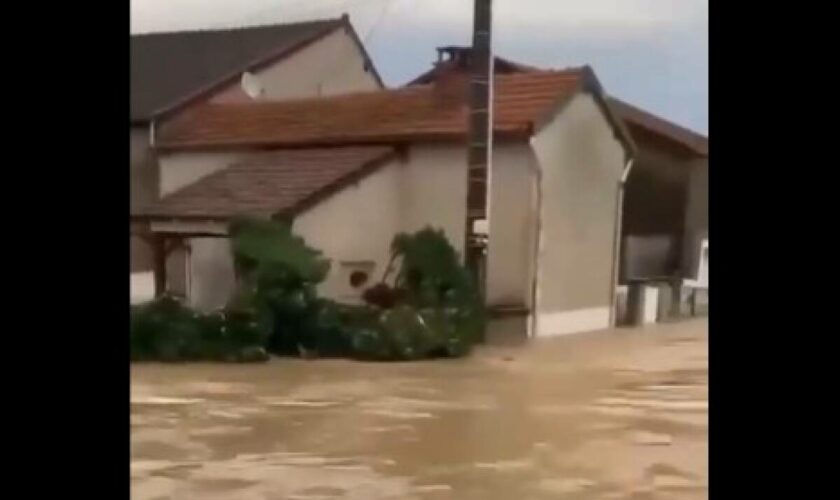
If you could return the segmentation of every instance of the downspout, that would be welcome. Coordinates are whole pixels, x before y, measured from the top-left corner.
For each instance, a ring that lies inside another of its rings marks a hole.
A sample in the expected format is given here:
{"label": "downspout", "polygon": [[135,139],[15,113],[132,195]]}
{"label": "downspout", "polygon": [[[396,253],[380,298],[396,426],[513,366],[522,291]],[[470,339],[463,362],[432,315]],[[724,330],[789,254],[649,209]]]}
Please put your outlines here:
{"label": "downspout", "polygon": [[609,320],[610,327],[616,327],[616,313],[617,303],[620,261],[621,239],[623,219],[623,205],[625,186],[634,163],[634,158],[630,157],[627,161],[621,176],[618,186],[614,239],[613,246],[613,257],[611,287],[611,302]]}
{"label": "downspout", "polygon": [[[538,161],[534,162],[535,188],[535,202],[533,206],[533,218],[535,225],[532,243],[533,245],[532,253],[531,280],[531,294],[530,315],[527,330],[527,337],[532,338],[537,336],[538,318],[538,291],[539,259],[542,241],[542,222],[541,218],[542,210],[542,180],[541,169]],[[534,151],[535,137],[532,136],[529,141],[532,155]]]}

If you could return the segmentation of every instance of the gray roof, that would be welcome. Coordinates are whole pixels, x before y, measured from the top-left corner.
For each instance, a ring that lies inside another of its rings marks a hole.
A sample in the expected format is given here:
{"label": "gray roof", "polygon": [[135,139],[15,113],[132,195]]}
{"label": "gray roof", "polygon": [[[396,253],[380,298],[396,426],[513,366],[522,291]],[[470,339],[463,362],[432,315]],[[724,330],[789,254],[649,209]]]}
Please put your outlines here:
{"label": "gray roof", "polygon": [[149,120],[155,114],[176,106],[200,93],[217,86],[256,66],[286,55],[302,45],[319,38],[347,22],[345,18],[289,24],[219,30],[143,34],[131,36],[131,92],[130,101],[131,123],[141,123]]}

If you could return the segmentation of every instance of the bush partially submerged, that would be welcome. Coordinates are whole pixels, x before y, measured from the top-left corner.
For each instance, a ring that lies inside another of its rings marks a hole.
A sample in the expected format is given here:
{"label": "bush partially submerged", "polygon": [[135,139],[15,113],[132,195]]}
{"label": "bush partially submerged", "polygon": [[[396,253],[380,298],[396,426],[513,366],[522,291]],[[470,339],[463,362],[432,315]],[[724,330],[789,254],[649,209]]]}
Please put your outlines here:
{"label": "bush partially submerged", "polygon": [[131,312],[130,343],[132,360],[187,361],[263,361],[268,358],[264,348],[265,339],[264,329],[260,327],[255,312],[247,309],[230,309],[209,314],[197,313],[184,306],[176,298],[165,296],[146,304],[133,307]]}
{"label": "bush partially submerged", "polygon": [[[369,306],[380,310],[377,321],[366,325],[353,339],[354,354],[359,358],[407,360],[441,357],[456,357],[466,355],[472,346],[482,338],[485,324],[484,307],[470,274],[460,263],[457,252],[449,243],[442,231],[427,228],[414,234],[399,234],[393,240],[391,262],[381,282],[365,291],[363,297]],[[393,279],[394,285],[388,285],[387,281],[397,263],[399,267]]]}
{"label": "bush partially submerged", "polygon": [[441,231],[426,229],[412,235],[400,234],[393,240],[391,264],[380,282],[364,292],[365,305],[356,306],[340,304],[318,297],[316,289],[329,273],[329,263],[320,252],[307,246],[304,240],[294,235],[288,225],[263,220],[237,219],[230,224],[231,250],[240,286],[224,311],[208,315],[195,313],[173,298],[165,297],[132,310],[131,345],[133,359],[242,361],[265,359],[267,351],[280,355],[342,356],[360,359],[383,361],[465,356],[481,337],[484,327],[484,309],[471,277]]}

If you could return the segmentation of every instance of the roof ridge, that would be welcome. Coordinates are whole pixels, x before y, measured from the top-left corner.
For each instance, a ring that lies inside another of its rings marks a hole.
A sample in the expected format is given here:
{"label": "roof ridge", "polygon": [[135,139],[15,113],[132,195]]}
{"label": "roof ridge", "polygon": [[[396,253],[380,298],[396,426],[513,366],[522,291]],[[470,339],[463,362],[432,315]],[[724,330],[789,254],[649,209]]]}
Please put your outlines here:
{"label": "roof ridge", "polygon": [[[364,96],[407,95],[420,94],[433,90],[436,83],[426,83],[408,86],[370,90],[366,90],[327,95],[292,98],[277,100],[257,100],[229,103],[204,103],[203,108],[210,109],[257,108],[261,107],[282,106],[294,103],[301,103],[324,102],[342,100],[353,97]],[[569,68],[545,70],[539,69],[525,73],[499,74],[494,76],[499,79],[513,79],[537,76],[556,76],[566,74],[574,76],[585,71],[584,67]]]}
{"label": "roof ridge", "polygon": [[144,38],[158,36],[180,35],[206,33],[227,33],[239,31],[245,31],[253,29],[259,29],[276,28],[293,26],[322,24],[327,25],[333,23],[339,24],[344,22],[344,17],[330,17],[328,18],[320,18],[293,22],[279,23],[272,23],[253,25],[234,26],[221,28],[204,28],[168,31],[154,31],[139,33],[132,33],[130,38]]}

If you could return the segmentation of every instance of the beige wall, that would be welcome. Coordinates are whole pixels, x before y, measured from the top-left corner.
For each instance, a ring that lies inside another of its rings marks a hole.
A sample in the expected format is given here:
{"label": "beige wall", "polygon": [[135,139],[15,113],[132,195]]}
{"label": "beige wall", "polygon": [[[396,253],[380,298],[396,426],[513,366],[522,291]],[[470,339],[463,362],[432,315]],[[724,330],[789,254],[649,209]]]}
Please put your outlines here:
{"label": "beige wall", "polygon": [[411,148],[408,161],[404,169],[401,200],[402,216],[402,231],[415,232],[427,226],[443,230],[452,245],[462,256],[464,243],[464,223],[466,207],[466,152],[463,147],[454,145],[419,145]]}
{"label": "beige wall", "polygon": [[537,311],[536,335],[551,335],[598,329],[608,327],[613,293],[612,276],[618,185],[624,166],[625,153],[593,97],[588,94],[580,94],[573,99],[554,120],[535,136],[533,147],[541,169],[541,230],[538,260]]}
{"label": "beige wall", "polygon": [[[289,57],[259,71],[254,75],[264,90],[263,100],[276,100],[372,90],[381,88],[372,71],[366,71],[364,57],[359,47],[345,30],[338,30]],[[213,97],[210,102],[223,103],[248,101],[252,99],[242,90],[241,82],[237,82]]]}
{"label": "beige wall", "polygon": [[462,148],[455,146],[419,145],[411,148],[405,159],[395,160],[359,182],[344,189],[301,214],[295,220],[293,227],[310,245],[323,251],[332,264],[330,275],[319,291],[324,295],[337,300],[352,302],[358,299],[359,291],[355,291],[348,285],[349,271],[361,267],[371,270],[371,282],[379,280],[385,271],[390,255],[390,243],[398,232],[413,232],[428,226],[442,230],[460,253],[462,248],[466,185],[466,156]]}
{"label": "beige wall", "polygon": [[688,198],[686,211],[684,252],[685,258],[686,276],[690,278],[697,278],[697,272],[699,264],[699,251],[702,240],[708,237],[708,158],[695,159],[691,164],[691,172],[689,180]]}
{"label": "beige wall", "polygon": [[296,217],[293,224],[294,232],[305,239],[307,244],[322,251],[331,262],[330,274],[325,282],[319,287],[319,294],[351,303],[360,297],[360,290],[354,290],[349,284],[349,272],[362,265],[369,274],[369,282],[379,281],[388,263],[390,244],[395,234],[400,231],[401,206],[400,201],[401,176],[405,166],[398,161],[393,161],[360,181],[345,188]]}
{"label": "beige wall", "polygon": [[[420,145],[411,148],[405,162],[396,161],[356,184],[343,190],[297,217],[293,228],[311,245],[322,250],[332,262],[331,275],[320,291],[333,298],[344,300],[353,295],[346,282],[349,273],[342,271],[342,262],[353,264],[368,261],[374,262],[372,279],[380,279],[388,262],[390,243],[397,232],[413,232],[429,226],[443,230],[449,240],[460,253],[463,249],[466,184],[466,152],[458,145]],[[531,292],[531,267],[535,230],[533,207],[535,159],[527,145],[498,145],[494,155],[494,186],[491,203],[491,243],[488,271],[488,304],[529,305]]]}
{"label": "beige wall", "polygon": [[496,145],[492,165],[492,185],[490,205],[490,233],[486,284],[487,304],[491,306],[531,306],[533,261],[536,242],[536,187],[537,171],[536,160],[530,147],[524,143],[517,145]]}

